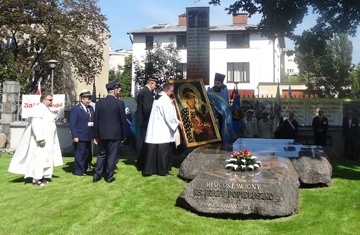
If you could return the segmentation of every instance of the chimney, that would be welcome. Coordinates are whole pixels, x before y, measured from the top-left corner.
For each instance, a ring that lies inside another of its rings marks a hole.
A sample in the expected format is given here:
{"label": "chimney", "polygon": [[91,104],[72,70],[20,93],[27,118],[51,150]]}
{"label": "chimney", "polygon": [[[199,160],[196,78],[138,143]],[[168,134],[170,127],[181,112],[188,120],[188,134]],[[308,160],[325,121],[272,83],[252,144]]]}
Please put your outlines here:
{"label": "chimney", "polygon": [[236,25],[241,24],[245,25],[247,24],[248,14],[246,13],[237,13],[233,15],[233,24]]}
{"label": "chimney", "polygon": [[186,19],[186,14],[182,14],[178,16],[178,25],[181,26],[186,26],[187,24],[187,20],[186,22],[187,17]]}

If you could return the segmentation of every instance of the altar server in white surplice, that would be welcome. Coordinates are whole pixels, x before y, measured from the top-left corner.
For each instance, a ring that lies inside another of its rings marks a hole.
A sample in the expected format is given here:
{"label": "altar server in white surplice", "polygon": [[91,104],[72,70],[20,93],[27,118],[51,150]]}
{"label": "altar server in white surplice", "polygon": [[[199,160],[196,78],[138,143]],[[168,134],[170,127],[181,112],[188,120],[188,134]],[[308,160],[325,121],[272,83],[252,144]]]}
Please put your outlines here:
{"label": "altar server in white surplice", "polygon": [[145,143],[145,148],[142,148],[141,154],[143,154],[145,159],[142,174],[145,176],[149,176],[155,174],[162,176],[170,175],[172,147],[171,143],[175,142],[174,134],[178,127],[181,123],[178,119],[176,114],[175,107],[170,97],[173,94],[174,88],[173,84],[168,83],[164,84],[163,89],[155,98],[153,103],[146,134]]}
{"label": "altar server in white surplice", "polygon": [[53,173],[53,167],[63,165],[62,157],[59,143],[55,121],[54,117],[49,108],[52,104],[53,97],[49,92],[44,92],[40,98],[40,103],[29,118],[27,127],[26,127],[10,164],[8,171],[12,173],[20,174],[24,174],[24,178],[33,178],[32,185],[42,186],[51,180]]}

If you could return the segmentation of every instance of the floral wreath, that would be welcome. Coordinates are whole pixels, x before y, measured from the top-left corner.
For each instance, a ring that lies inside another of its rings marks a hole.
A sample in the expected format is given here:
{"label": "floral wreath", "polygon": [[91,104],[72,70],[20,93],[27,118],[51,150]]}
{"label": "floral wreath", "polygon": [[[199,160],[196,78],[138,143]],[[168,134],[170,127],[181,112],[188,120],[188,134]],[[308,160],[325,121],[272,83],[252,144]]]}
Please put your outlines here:
{"label": "floral wreath", "polygon": [[247,171],[245,170],[252,171],[258,169],[261,167],[261,162],[256,160],[257,158],[256,156],[252,156],[252,152],[246,149],[247,150],[242,151],[240,150],[236,152],[232,152],[231,154],[231,158],[226,160],[227,164],[226,164],[225,168],[230,169],[234,171]]}

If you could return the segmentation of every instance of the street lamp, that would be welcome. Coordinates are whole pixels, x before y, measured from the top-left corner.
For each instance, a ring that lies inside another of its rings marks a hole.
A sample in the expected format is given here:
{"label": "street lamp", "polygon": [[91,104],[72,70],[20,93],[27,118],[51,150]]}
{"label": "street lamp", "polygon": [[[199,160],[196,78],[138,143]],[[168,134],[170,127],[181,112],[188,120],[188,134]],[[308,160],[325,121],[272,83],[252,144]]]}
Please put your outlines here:
{"label": "street lamp", "polygon": [[54,69],[56,68],[58,61],[57,61],[53,59],[51,60],[50,60],[46,63],[48,63],[50,68],[51,68],[51,73],[52,71],[51,76],[51,92],[52,96],[54,94],[53,91],[53,85]]}

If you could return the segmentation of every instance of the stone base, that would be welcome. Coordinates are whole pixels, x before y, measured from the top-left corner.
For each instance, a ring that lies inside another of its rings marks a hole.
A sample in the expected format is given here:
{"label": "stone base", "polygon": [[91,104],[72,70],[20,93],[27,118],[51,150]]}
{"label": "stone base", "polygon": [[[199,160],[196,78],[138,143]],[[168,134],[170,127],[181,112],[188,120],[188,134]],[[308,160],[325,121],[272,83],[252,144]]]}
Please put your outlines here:
{"label": "stone base", "polygon": [[218,217],[280,217],[292,215],[296,212],[297,206],[299,181],[298,180],[298,175],[291,162],[287,159],[279,160],[276,156],[260,159],[263,165],[259,170],[243,172],[233,171],[225,168],[226,161],[229,157],[229,153],[220,156],[206,169],[192,180],[178,197],[177,201],[177,205],[199,214]]}
{"label": "stone base", "polygon": [[[180,166],[179,177],[186,180],[191,181],[179,196],[177,200],[177,205],[202,215],[231,218],[272,218],[292,215],[296,212],[299,186],[306,187],[328,186],[331,182],[332,167],[327,158],[325,151],[317,146],[293,145],[291,140],[240,139],[234,143],[234,149],[224,149],[218,145],[206,145],[193,150],[185,159]],[[231,151],[246,150],[256,150],[252,152],[262,163],[262,167],[258,170],[247,172],[241,172],[225,169],[226,159],[230,159]]]}

